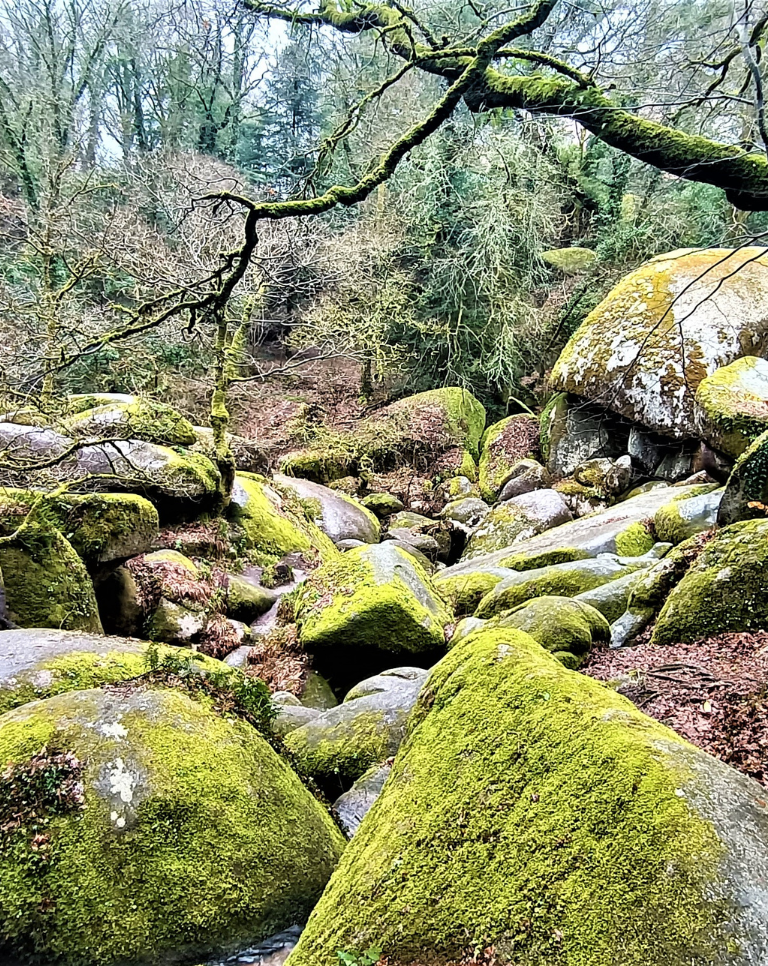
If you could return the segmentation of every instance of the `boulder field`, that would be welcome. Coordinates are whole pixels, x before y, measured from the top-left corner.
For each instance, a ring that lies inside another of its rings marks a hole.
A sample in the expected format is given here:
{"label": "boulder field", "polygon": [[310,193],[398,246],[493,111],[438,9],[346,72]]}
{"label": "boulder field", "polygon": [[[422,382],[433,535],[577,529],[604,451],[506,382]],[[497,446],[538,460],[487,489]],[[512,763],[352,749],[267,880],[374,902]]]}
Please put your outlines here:
{"label": "boulder field", "polygon": [[[27,966],[149,966],[254,961],[270,950],[289,966],[460,966],[761,966],[768,961],[768,798],[758,782],[690,743],[617,693],[618,683],[588,678],[590,652],[647,641],[655,649],[768,630],[768,383],[766,363],[768,259],[751,250],[670,253],[633,271],[585,320],[561,355],[539,411],[491,415],[463,388],[435,389],[392,402],[312,448],[284,453],[274,474],[256,443],[232,436],[236,480],[224,495],[211,434],[166,404],[120,394],[69,396],[53,416],[31,406],[2,416],[0,440],[0,961]],[[414,499],[397,474],[425,482]]]}

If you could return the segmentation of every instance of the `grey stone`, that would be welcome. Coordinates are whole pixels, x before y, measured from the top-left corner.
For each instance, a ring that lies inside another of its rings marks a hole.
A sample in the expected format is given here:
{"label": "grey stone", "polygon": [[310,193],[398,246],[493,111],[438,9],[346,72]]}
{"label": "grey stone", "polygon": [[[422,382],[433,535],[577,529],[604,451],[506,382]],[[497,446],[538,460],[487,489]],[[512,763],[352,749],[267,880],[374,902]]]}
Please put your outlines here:
{"label": "grey stone", "polygon": [[418,667],[400,667],[385,670],[378,674],[360,682],[351,689],[344,698],[344,703],[369,695],[391,691],[404,693],[409,696],[414,687],[418,691],[428,676],[429,671]]}
{"label": "grey stone", "polygon": [[510,477],[501,489],[498,499],[500,503],[517,496],[538,490],[550,485],[552,478],[547,468],[535,460],[531,459],[525,459],[520,461],[512,468]]}
{"label": "grey stone", "polygon": [[344,540],[356,539],[369,544],[378,542],[380,538],[380,525],[374,514],[356,501],[337,491],[310,481],[276,474],[273,479],[282,486],[293,490],[301,499],[318,501],[322,513],[315,521],[334,543]]}
{"label": "grey stone", "polygon": [[377,799],[381,793],[392,768],[391,762],[380,765],[374,765],[360,778],[355,782],[350,790],[344,793],[334,802],[333,809],[345,834],[351,839],[359,827],[363,819]]}
{"label": "grey stone", "polygon": [[604,615],[610,624],[620,619],[626,610],[631,593],[638,580],[644,571],[639,569],[626,575],[578,594],[574,599],[590,605]]}
{"label": "grey stone", "polygon": [[448,503],[441,512],[442,519],[447,520],[467,532],[471,532],[480,525],[490,510],[490,506],[478,497],[467,497]]}

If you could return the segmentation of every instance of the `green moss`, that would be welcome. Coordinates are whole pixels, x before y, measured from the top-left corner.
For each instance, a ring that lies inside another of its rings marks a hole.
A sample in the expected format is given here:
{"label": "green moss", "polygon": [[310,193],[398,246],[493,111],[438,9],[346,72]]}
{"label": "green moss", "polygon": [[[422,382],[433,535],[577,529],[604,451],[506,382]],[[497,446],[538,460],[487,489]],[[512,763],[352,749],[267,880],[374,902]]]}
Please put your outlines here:
{"label": "green moss", "polygon": [[337,726],[324,728],[322,738],[313,732],[311,725],[291,731],[284,737],[285,744],[301,773],[309,776],[325,788],[332,787],[349,786],[372,766],[385,760],[396,750],[392,746],[385,711],[369,709],[364,711],[358,711],[351,720],[341,721]]}
{"label": "green moss", "polygon": [[404,509],[404,503],[396,496],[389,493],[371,493],[365,497],[360,501],[362,505],[375,514],[379,518],[384,518],[394,513],[398,513]]}
{"label": "green moss", "polygon": [[[702,432],[714,447],[732,457],[739,457],[768,427],[768,365],[763,359],[747,356],[717,370],[701,382],[696,392],[696,400]],[[759,386],[762,391],[758,392],[752,391]]]}
{"label": "green moss", "polygon": [[267,491],[268,485],[277,492],[276,488],[265,479],[253,474],[237,474],[236,481],[246,493],[248,499],[241,505],[231,503],[229,513],[232,521],[244,529],[246,547],[278,558],[293,552],[306,553],[313,549],[325,555],[336,555],[333,543],[307,517],[303,506],[295,495],[281,490],[279,503],[270,497]]}
{"label": "green moss", "polygon": [[475,571],[471,572],[443,576],[439,573],[433,578],[435,588],[451,609],[456,617],[473,615],[481,601],[506,575],[506,571],[500,572],[492,572]]}
{"label": "green moss", "polygon": [[[330,818],[255,730],[245,723],[216,716],[199,703],[172,691],[135,692],[122,698],[99,691],[82,691],[49,699],[6,714],[0,720],[0,762],[22,762],[45,745],[73,753],[84,766],[85,808],[47,822],[48,858],[42,864],[30,848],[32,830],[23,826],[0,852],[0,933],[14,952],[67,966],[156,961],[167,955],[199,956],[219,944],[258,939],[306,917],[341,853],[343,840]],[[109,776],[124,776],[122,797]],[[123,737],[108,736],[118,722]]]}
{"label": "green moss", "polygon": [[650,526],[644,522],[637,521],[615,536],[616,551],[620,556],[631,557],[637,557],[643,555],[652,549],[656,542]]}
{"label": "green moss", "polygon": [[163,447],[167,460],[162,469],[162,479],[163,485],[177,491],[181,495],[187,492],[201,492],[205,498],[215,497],[218,493],[221,482],[220,473],[212,461],[203,455],[186,450],[182,452]]}
{"label": "green moss", "polygon": [[541,596],[487,621],[484,630],[492,630],[501,627],[515,628],[529,635],[549,652],[570,652],[580,657],[586,656],[595,642],[608,642],[610,638],[610,626],[606,618],[592,606],[570,598],[550,596]]}
{"label": "green moss", "polygon": [[491,502],[496,500],[504,484],[510,477],[511,472],[516,463],[536,453],[539,445],[539,428],[535,419],[526,415],[512,415],[488,427],[482,439],[479,466],[479,483],[481,494],[486,501]]}
{"label": "green moss", "polygon": [[361,547],[348,552],[311,573],[299,592],[297,604],[297,621],[301,643],[309,650],[332,648],[373,648],[395,654],[415,654],[432,651],[444,644],[444,627],[451,618],[431,586],[429,578],[413,558],[398,548],[382,543],[371,548]]}
{"label": "green moss", "polygon": [[679,790],[691,775],[683,764],[689,749],[679,737],[597,682],[566,670],[524,633],[510,630],[478,633],[463,641],[432,670],[387,784],[352,841],[291,958],[291,966],[334,966],[337,949],[361,950],[375,943],[392,962],[452,963],[493,946],[497,962],[601,966],[689,965],[702,953],[722,948],[731,916],[711,885],[718,880],[722,848],[711,826],[694,812]]}
{"label": "green moss", "polygon": [[584,273],[592,267],[597,257],[595,252],[590,249],[578,247],[548,250],[541,253],[541,258],[545,263],[566,275],[574,275]]}
{"label": "green moss", "polygon": [[703,550],[668,597],[659,615],[652,640],[656,644],[684,643],[727,631],[740,631],[765,628],[768,624],[768,595],[766,591],[765,576],[768,565],[768,520],[753,520],[733,524],[720,530]]}
{"label": "green moss", "polygon": [[21,535],[10,541],[0,542],[0,570],[3,580],[9,617],[20,626],[102,632],[93,585],[82,561],[62,534],[50,526],[34,523],[25,526]]}
{"label": "green moss", "polygon": [[[77,414],[69,419],[66,424],[67,430],[74,435],[78,434],[114,438],[136,439],[167,446],[193,445],[197,438],[191,423],[173,408],[164,404],[142,399],[129,403],[108,402],[101,405],[97,403],[93,408],[79,409]],[[103,432],[99,427],[103,419]]]}
{"label": "green moss", "polygon": [[346,450],[337,447],[336,449],[305,449],[292,452],[283,457],[280,462],[280,471],[286,475],[306,479],[324,485],[347,476],[356,468],[356,459],[352,449]]}
{"label": "green moss", "polygon": [[[149,549],[159,527],[158,512],[149,501],[135,494],[106,494],[48,496],[37,512],[38,517],[60,530],[64,534],[78,554],[88,563],[95,564],[136,555]],[[20,515],[41,497],[39,492],[5,487],[0,495],[0,531],[7,533],[16,527],[21,519]]]}

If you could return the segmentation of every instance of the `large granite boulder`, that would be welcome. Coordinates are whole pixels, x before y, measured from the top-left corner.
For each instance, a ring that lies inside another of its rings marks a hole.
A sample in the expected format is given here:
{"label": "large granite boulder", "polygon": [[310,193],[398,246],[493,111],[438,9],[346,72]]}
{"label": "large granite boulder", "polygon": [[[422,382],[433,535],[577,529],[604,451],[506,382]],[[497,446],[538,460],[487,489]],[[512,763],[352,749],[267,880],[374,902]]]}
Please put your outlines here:
{"label": "large granite boulder", "polygon": [[572,514],[562,496],[553,489],[540,489],[514,497],[492,507],[472,533],[461,559],[471,560],[524,541],[538,534],[573,520]]}
{"label": "large granite boulder", "polygon": [[[53,493],[45,497],[43,512],[46,520],[54,523],[89,567],[95,567],[145,553],[151,549],[158,535],[159,519],[156,508],[146,499],[135,494],[107,493],[81,495],[66,493],[59,495]],[[38,491],[7,488],[0,490],[0,532],[11,532],[41,497]]]}
{"label": "large granite boulder", "polygon": [[554,962],[584,966],[755,966],[768,960],[768,807],[762,786],[692,746],[602,684],[564,668],[523,632],[509,629],[472,635],[460,643],[434,668],[410,721],[408,732],[383,791],[359,827],[289,960],[290,966],[335,966],[339,949],[358,954],[374,945],[390,963],[460,963],[480,959],[506,966],[538,966]]}
{"label": "large granite boulder", "polygon": [[130,439],[141,440],[166,446],[186,446],[194,444],[197,438],[192,424],[176,410],[165,404],[138,398],[129,403],[116,401],[96,405],[92,408],[82,409],[65,420],[64,426],[68,434],[78,439]]}
{"label": "large granite boulder", "polygon": [[199,513],[211,508],[220,497],[220,474],[214,464],[204,456],[139,440],[119,440],[78,447],[76,441],[53,430],[0,422],[0,482],[9,485],[28,485],[73,481],[73,490],[99,490],[140,493],[155,502],[163,517],[176,518]]}
{"label": "large granite boulder", "polygon": [[5,770],[3,794],[3,847],[0,851],[0,932],[5,952],[13,957],[68,966],[166,962],[183,958],[195,962],[217,950],[256,941],[305,918],[319,897],[342,852],[344,840],[328,814],[255,728],[234,716],[218,716],[209,705],[172,690],[138,689],[118,692],[99,689],[76,691],[24,705],[0,717],[0,762]]}
{"label": "large granite boulder", "polygon": [[375,514],[360,503],[340,492],[310,481],[277,474],[274,479],[278,484],[293,491],[305,506],[314,506],[317,512],[312,514],[315,524],[335,543],[348,539],[359,540],[365,543],[377,543],[380,538],[380,524]]}
{"label": "large granite boulder", "polygon": [[654,258],[624,278],[582,324],[564,350],[552,372],[551,386],[593,401],[645,427],[678,438],[698,435],[693,396],[703,379],[742,356],[761,356],[768,348],[768,260],[764,249],[746,247],[738,249],[681,250]]}
{"label": "large granite boulder", "polygon": [[746,449],[737,462],[727,482],[718,511],[717,522],[720,526],[756,517],[764,517],[768,503],[768,429]]}
{"label": "large granite boulder", "polygon": [[720,530],[706,546],[668,597],[658,617],[652,640],[658,644],[672,644],[690,641],[727,631],[768,630],[768,586],[765,579],[768,562],[768,520],[754,520],[737,523]]}

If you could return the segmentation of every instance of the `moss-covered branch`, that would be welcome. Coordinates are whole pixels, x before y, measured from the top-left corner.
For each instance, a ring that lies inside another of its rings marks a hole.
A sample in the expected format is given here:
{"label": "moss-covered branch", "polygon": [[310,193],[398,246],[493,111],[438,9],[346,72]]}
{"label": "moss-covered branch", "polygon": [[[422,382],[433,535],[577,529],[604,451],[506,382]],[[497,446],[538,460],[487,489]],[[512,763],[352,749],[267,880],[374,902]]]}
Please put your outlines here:
{"label": "moss-covered branch", "polygon": [[[454,80],[463,75],[475,56],[482,54],[489,42],[494,44],[494,52],[483,72],[476,76],[464,98],[470,109],[477,112],[504,107],[573,118],[600,139],[618,149],[675,176],[724,188],[732,204],[747,210],[768,210],[768,161],[765,156],[642,118],[623,109],[585,76],[564,62],[538,51],[508,49],[494,42],[500,31],[509,31],[504,44],[533,32],[550,15],[555,3],[535,4],[529,14],[491,33],[474,48],[450,44],[437,48],[413,43],[405,10],[382,4],[370,4],[350,10],[341,9],[330,0],[322,0],[315,12],[299,12],[257,0],[244,0],[245,5],[259,15],[299,23],[325,25],[349,34],[372,30],[386,33],[386,44],[394,53],[412,62],[416,68]],[[492,64],[501,59],[540,63],[561,76],[506,74]]]}

